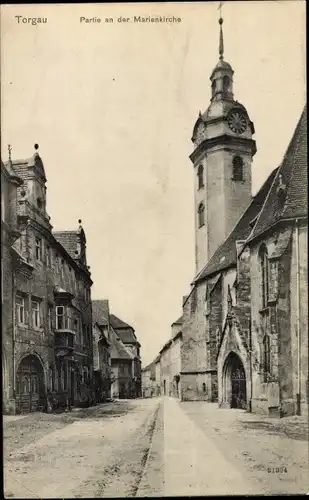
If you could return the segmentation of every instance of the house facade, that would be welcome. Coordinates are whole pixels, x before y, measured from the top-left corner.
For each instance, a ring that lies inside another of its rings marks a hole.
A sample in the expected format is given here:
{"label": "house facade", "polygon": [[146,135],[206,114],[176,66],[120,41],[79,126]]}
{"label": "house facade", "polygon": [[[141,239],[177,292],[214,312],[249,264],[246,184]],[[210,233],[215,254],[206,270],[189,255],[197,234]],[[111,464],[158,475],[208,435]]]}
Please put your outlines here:
{"label": "house facade", "polygon": [[155,363],[154,361],[148,365],[144,368],[142,368],[142,396],[145,398],[152,397],[156,395],[156,378],[155,367]]}
{"label": "house facade", "polygon": [[111,376],[111,348],[110,335],[109,312],[109,304],[108,300],[92,300],[93,326],[93,358],[94,380],[94,384],[95,400],[97,403],[105,401],[111,398],[111,385],[112,381]]}
{"label": "house facade", "polygon": [[140,350],[141,346],[136,336],[134,328],[111,313],[110,318],[110,323],[113,329],[121,341],[132,356],[133,361],[132,366],[132,380],[130,392],[130,397],[142,397],[142,387],[141,364],[141,355]]}
{"label": "house facade", "polygon": [[12,224],[17,224],[19,233],[10,248],[11,267],[9,267],[11,286],[4,286],[3,300],[6,305],[11,301],[10,308],[11,313],[3,315],[3,355],[6,360],[5,367],[5,378],[8,389],[6,400],[10,402],[8,411],[21,413],[42,410],[52,407],[64,407],[89,404],[92,399],[92,334],[91,289],[92,282],[86,259],[86,237],[79,220],[79,227],[74,231],[54,232],[46,208],[46,178],[44,165],[35,145],[35,154],[29,160],[9,161],[5,167],[23,182],[17,188],[16,198],[11,198],[11,210]]}

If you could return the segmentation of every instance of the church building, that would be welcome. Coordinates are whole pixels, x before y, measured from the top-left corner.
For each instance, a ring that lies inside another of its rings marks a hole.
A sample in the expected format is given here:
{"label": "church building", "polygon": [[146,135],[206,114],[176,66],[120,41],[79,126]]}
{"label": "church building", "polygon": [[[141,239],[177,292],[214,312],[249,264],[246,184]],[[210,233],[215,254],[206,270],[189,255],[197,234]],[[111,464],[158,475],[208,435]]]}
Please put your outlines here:
{"label": "church building", "polygon": [[241,408],[272,415],[305,414],[308,410],[308,361],[307,240],[307,165],[306,132],[307,116],[305,108],[280,166],[272,171],[256,195],[252,197],[251,170],[256,149],[254,125],[246,108],[234,98],[233,69],[224,59],[222,18],[220,18],[219,60],[211,75],[211,102],[205,113],[200,113],[193,130],[194,150],[190,157],[194,167],[195,219],[195,252],[196,274],[191,285],[191,292],[183,302],[180,390],[181,400],[202,400],[219,403],[221,407]]}

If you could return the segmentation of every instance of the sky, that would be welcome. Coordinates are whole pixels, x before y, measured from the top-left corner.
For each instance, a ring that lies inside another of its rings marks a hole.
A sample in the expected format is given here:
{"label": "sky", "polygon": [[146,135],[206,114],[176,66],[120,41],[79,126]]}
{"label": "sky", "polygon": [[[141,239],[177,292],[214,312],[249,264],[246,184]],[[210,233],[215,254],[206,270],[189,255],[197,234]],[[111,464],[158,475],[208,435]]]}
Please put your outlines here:
{"label": "sky", "polygon": [[[47,208],[55,230],[75,229],[81,217],[87,240],[87,257],[93,278],[92,299],[109,299],[111,312],[132,325],[141,344],[143,366],[152,361],[171,334],[171,323],[181,316],[182,297],[189,293],[195,269],[194,256],[194,228],[193,167],[189,157],[193,149],[191,136],[198,113],[208,108],[210,96],[210,75],[218,60],[218,2],[193,3],[122,4],[24,5],[1,5],[1,143],[2,159],[7,160],[7,143],[12,145],[12,159],[29,158],[33,153],[33,144],[38,142],[47,177]],[[234,97],[245,106],[255,126],[257,150],[252,169],[253,195],[272,170],[280,164],[305,102],[305,1],[263,1],[225,2],[223,6],[224,58],[234,69]],[[177,23],[135,23],[134,16],[174,16],[182,19]],[[17,20],[16,15],[28,17],[47,17],[47,23],[34,25]],[[80,22],[80,17],[101,18],[101,22]],[[130,22],[118,22],[119,16],[129,18]],[[115,22],[106,24],[105,19],[113,17]]]}

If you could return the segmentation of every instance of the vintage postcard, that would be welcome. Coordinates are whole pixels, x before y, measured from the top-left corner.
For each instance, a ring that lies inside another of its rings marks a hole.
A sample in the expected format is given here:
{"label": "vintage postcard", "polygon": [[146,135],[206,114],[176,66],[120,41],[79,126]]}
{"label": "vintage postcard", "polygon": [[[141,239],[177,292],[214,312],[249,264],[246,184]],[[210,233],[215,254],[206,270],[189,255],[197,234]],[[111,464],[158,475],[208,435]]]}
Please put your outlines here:
{"label": "vintage postcard", "polygon": [[258,1],[46,4],[1,4],[1,212],[2,392],[5,498],[92,498],[308,494],[308,317],[306,35],[306,3],[300,0]]}

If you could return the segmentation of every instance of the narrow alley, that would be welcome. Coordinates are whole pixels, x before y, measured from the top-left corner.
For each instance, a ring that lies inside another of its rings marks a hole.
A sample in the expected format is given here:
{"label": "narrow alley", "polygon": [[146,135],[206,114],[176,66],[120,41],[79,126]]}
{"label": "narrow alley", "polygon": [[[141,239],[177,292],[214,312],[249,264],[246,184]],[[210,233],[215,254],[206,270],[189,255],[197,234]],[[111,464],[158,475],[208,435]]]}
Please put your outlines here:
{"label": "narrow alley", "polygon": [[222,410],[212,403],[181,403],[171,397],[131,400],[123,400],[60,414],[50,414],[36,413],[19,417],[4,416],[4,473],[6,498],[70,498],[193,495],[236,494],[262,494],[305,493],[309,491],[307,474],[308,470],[308,429],[304,420],[294,417],[281,420],[262,417],[239,410]]}

